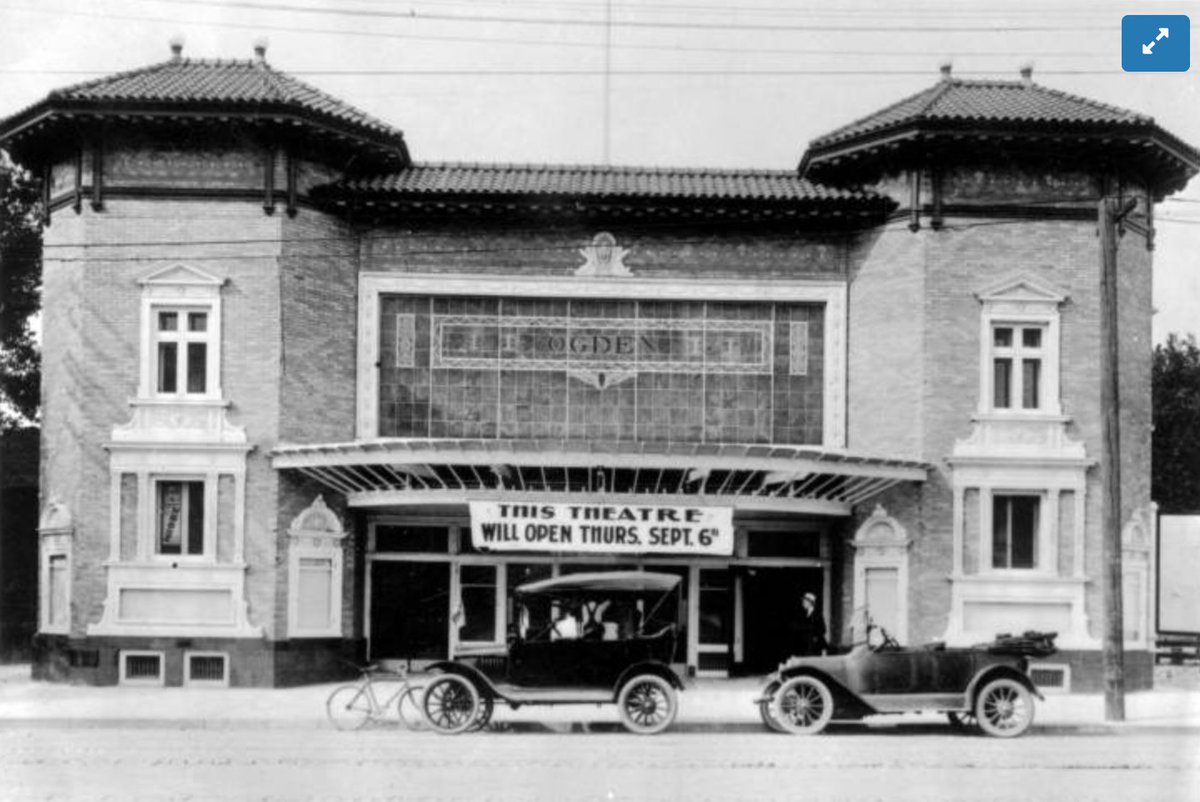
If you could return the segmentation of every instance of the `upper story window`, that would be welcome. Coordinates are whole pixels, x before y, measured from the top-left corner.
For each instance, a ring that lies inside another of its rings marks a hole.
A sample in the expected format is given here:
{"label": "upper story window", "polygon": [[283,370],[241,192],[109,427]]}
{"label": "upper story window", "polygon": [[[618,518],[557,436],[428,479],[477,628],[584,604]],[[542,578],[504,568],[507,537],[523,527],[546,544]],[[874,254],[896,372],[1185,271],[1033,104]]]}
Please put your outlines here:
{"label": "upper story window", "polygon": [[1009,279],[978,295],[982,303],[981,326],[979,413],[985,415],[1060,415],[1059,362],[1060,305],[1067,297],[1036,279],[1022,277]]}
{"label": "upper story window", "polygon": [[1035,325],[994,324],[992,328],[992,407],[997,410],[1040,410],[1044,401],[1043,384],[1045,352],[1044,347],[1046,325]]}
{"label": "upper story window", "polygon": [[1037,554],[1039,546],[1039,532],[1040,498],[1032,495],[993,495],[992,524],[992,569],[1037,569]]}
{"label": "upper story window", "polygon": [[141,371],[138,396],[143,399],[184,400],[221,398],[220,379],[221,328],[221,290],[224,280],[185,265],[178,265],[155,272],[143,279]]}
{"label": "upper story window", "polygon": [[207,395],[210,386],[208,372],[212,333],[209,323],[211,313],[209,309],[155,307],[155,391],[157,395]]}
{"label": "upper story window", "polygon": [[206,550],[205,523],[205,482],[197,480],[157,480],[156,485],[156,553],[162,555],[203,556]]}

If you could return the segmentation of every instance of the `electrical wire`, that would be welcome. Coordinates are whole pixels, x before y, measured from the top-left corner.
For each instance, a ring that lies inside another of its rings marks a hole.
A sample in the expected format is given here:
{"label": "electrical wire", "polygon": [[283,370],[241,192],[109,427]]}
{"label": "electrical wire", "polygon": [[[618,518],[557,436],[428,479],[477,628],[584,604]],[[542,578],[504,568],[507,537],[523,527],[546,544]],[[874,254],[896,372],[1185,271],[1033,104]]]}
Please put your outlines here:
{"label": "electrical wire", "polygon": [[[844,25],[716,22],[684,21],[658,21],[613,19],[610,24],[615,28],[693,30],[791,32],[814,33],[839,32],[876,32],[922,34],[985,32],[1051,32],[1076,33],[1114,30],[1113,26],[1068,24],[1056,25],[1016,25],[1006,24],[965,26],[927,25],[876,25],[856,23]],[[600,28],[609,23],[602,19],[558,18],[549,17],[449,14],[434,12],[419,12],[414,8],[403,12],[340,8],[315,8],[280,2],[255,3],[244,0],[150,0],[155,2],[179,5],[238,9],[256,11],[275,11],[364,18],[480,23]]]}
{"label": "electrical wire", "polygon": [[[548,39],[467,36],[336,29],[167,18],[81,11],[73,9],[49,9],[43,6],[23,6],[10,4],[0,4],[2,9],[40,14],[177,24],[262,31],[420,41],[499,45],[532,46],[601,50],[606,46],[600,41],[573,41],[560,38]],[[793,57],[864,56],[895,56],[928,59],[928,52],[882,48],[857,49],[806,47],[801,53],[794,48],[739,46],[706,46],[679,44],[654,44],[617,41],[611,44],[614,51],[715,54],[726,53],[748,56],[759,55],[788,55]],[[1067,58],[1109,58],[1109,54],[1082,50],[1058,50],[1048,53],[1043,49],[1003,50],[971,49],[970,57],[1037,58],[1041,60]],[[0,74],[87,74],[102,75],[120,70],[29,70],[0,68]],[[376,72],[345,70],[288,70],[293,75],[310,75],[407,74],[401,71]]]}

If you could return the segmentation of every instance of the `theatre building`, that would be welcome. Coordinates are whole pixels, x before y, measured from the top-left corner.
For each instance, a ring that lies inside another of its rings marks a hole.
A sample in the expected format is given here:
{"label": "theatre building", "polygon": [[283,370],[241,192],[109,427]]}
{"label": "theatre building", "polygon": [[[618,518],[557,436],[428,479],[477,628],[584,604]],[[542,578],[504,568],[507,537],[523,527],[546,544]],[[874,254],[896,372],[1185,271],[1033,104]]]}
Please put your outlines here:
{"label": "theatre building", "polygon": [[1149,488],[1153,206],[1198,171],[1200,155],[1149,118],[1021,80],[963,81],[946,71],[925,90],[796,149],[799,164],[764,170],[445,164],[414,161],[399,130],[293,78],[265,62],[190,60],[177,51],[164,63],[59,90],[0,123],[0,144],[43,179],[46,207],[38,676],[96,683],[287,685],[343,675],[339,657],[423,664],[473,645],[504,643],[511,624],[511,590],[524,582],[572,572],[634,568],[682,576],[679,662],[697,677],[764,673],[789,654],[788,628],[804,592],[814,592],[835,648],[845,648],[860,608],[906,644],[970,645],[1007,631],[1056,630],[1061,651],[1036,669],[1045,687],[1091,691],[1100,686],[1101,586],[1100,244],[1096,210],[1103,195],[1136,201],[1119,243],[1124,599],[1128,685],[1149,685],[1154,517]]}

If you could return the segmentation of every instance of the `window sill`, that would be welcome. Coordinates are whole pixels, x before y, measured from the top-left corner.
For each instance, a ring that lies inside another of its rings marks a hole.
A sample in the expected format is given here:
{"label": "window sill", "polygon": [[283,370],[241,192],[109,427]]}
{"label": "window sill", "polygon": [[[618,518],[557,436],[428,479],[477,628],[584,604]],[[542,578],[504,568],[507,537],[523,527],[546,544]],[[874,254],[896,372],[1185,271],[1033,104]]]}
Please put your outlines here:
{"label": "window sill", "polygon": [[999,422],[1040,422],[1065,424],[1070,422],[1072,418],[1054,410],[989,410],[975,413],[972,420],[976,422],[986,423]]}
{"label": "window sill", "polygon": [[972,574],[952,574],[947,577],[953,582],[968,584],[1006,583],[1011,584],[1077,584],[1082,585],[1088,582],[1086,577],[1063,576],[1051,573],[1032,570],[1025,571],[1019,570],[1000,571]]}

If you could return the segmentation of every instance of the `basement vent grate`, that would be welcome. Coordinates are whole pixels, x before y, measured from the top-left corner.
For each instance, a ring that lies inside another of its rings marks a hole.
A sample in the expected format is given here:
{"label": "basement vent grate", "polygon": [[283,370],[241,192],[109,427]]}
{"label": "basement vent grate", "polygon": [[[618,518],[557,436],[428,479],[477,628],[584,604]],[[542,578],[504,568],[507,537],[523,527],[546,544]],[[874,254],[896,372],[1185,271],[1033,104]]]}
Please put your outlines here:
{"label": "basement vent grate", "polygon": [[187,685],[204,684],[220,685],[224,686],[228,684],[228,656],[223,653],[188,653],[185,664],[187,674],[185,680]]}
{"label": "basement vent grate", "polygon": [[1029,675],[1035,686],[1045,692],[1069,692],[1069,670],[1067,665],[1055,665],[1037,664],[1030,667]]}
{"label": "basement vent grate", "polygon": [[120,673],[120,680],[122,684],[163,684],[163,665],[164,661],[162,652],[121,652]]}

